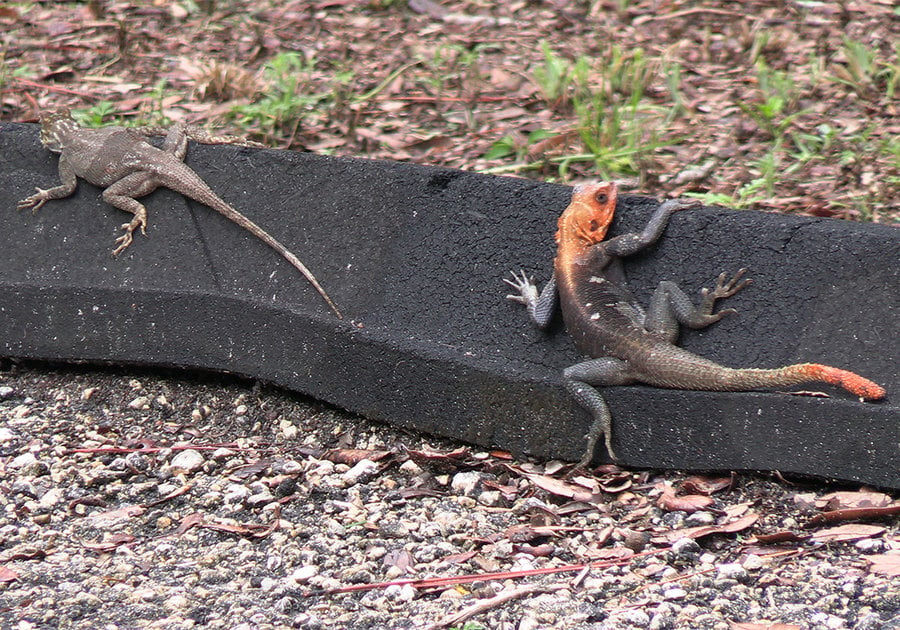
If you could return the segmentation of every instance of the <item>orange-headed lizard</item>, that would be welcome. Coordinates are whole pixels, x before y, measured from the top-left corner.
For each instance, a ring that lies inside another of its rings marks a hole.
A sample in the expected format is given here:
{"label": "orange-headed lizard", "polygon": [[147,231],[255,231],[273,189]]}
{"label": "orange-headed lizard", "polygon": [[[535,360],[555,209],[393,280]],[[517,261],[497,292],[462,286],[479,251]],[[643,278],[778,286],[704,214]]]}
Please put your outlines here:
{"label": "orange-headed lizard", "polygon": [[642,232],[627,233],[603,241],[614,215],[618,192],[612,182],[576,186],[570,204],[559,217],[556,238],[558,248],[552,277],[539,295],[534,281],[522,273],[504,281],[518,291],[507,298],[526,305],[532,321],[541,328],[546,328],[559,305],[566,328],[580,351],[592,358],[563,370],[563,381],[567,390],[594,418],[587,437],[587,451],[578,465],[588,466],[601,433],[610,456],[616,459],[612,446],[610,412],[601,394],[594,388],[639,382],[666,388],[715,391],[744,391],[765,387],[787,386],[810,382],[824,382],[841,387],[861,398],[872,400],[883,398],[885,389],[853,372],[809,362],[775,369],[728,368],[675,346],[679,323],[694,329],[703,328],[736,311],[730,308],[712,312],[716,301],[733,295],[751,283],[742,268],[729,280],[723,272],[712,290],[702,288],[700,305],[695,307],[690,298],[673,282],[661,281],[645,312],[626,286],[621,259],[648,247],[660,238],[673,212],[698,206],[696,201],[670,200],[659,206]]}

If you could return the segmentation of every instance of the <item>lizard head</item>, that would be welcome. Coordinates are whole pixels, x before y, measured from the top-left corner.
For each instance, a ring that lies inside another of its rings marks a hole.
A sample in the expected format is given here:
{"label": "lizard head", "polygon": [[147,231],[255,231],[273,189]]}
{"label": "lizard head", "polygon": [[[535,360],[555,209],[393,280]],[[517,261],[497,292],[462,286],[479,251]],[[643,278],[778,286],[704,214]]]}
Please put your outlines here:
{"label": "lizard head", "polygon": [[610,182],[595,183],[578,185],[574,188],[571,201],[558,220],[558,230],[556,234],[557,246],[574,245],[586,248],[601,242],[605,236],[613,220],[617,199],[617,189],[615,184]]}
{"label": "lizard head", "polygon": [[48,150],[56,152],[61,152],[64,146],[65,137],[69,134],[77,130],[79,126],[71,116],[69,109],[65,108],[49,110],[41,114],[40,121],[41,126],[40,137],[41,142]]}

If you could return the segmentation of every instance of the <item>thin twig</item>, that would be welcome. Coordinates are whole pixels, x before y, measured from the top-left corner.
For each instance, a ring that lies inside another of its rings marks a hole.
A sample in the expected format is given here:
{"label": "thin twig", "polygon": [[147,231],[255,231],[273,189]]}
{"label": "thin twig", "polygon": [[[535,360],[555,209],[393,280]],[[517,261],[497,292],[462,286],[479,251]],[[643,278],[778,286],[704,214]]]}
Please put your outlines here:
{"label": "thin twig", "polygon": [[427,627],[427,630],[436,630],[461,623],[477,615],[492,609],[514,599],[534,594],[550,593],[569,588],[567,584],[558,583],[547,585],[530,585],[502,592],[491,598],[480,601],[461,611],[445,618]]}

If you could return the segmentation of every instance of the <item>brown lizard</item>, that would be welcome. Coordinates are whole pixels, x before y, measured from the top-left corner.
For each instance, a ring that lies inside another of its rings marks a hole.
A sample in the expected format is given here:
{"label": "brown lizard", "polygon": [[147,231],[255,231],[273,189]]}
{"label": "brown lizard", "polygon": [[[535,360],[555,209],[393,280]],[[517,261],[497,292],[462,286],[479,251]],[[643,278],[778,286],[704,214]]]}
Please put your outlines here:
{"label": "brown lizard", "polygon": [[843,388],[862,399],[877,400],[886,394],[881,386],[852,372],[820,364],[804,363],[774,369],[728,368],[675,346],[679,323],[698,330],[736,311],[729,308],[713,312],[715,301],[733,295],[752,282],[743,278],[746,269],[739,270],[729,281],[723,272],[712,290],[703,288],[699,307],[673,282],[662,281],[653,295],[646,313],[626,286],[621,259],[645,248],[659,240],[673,212],[699,206],[696,201],[670,200],[660,205],[642,232],[627,233],[603,241],[614,215],[618,192],[612,182],[576,186],[571,201],[558,220],[557,250],[552,277],[540,295],[534,282],[522,272],[505,281],[518,291],[507,298],[525,305],[534,324],[545,329],[558,306],[578,349],[592,359],[564,369],[563,382],[568,392],[592,414],[593,423],[587,436],[587,451],[578,465],[585,466],[591,461],[597,441],[602,433],[610,458],[616,459],[612,446],[610,411],[596,387],[641,383],[670,388],[715,391],[745,391],[763,387],[787,386],[810,382],[824,382]]}
{"label": "brown lizard", "polygon": [[168,131],[161,150],[147,142],[143,136],[157,134],[158,128],[149,127],[136,130],[113,126],[96,129],[84,129],[72,118],[67,108],[42,113],[40,137],[42,144],[49,150],[60,154],[59,165],[61,185],[45,190],[37,187],[38,192],[17,203],[19,209],[30,208],[35,212],[49,200],[65,198],[75,191],[78,177],[104,189],[103,199],[115,207],[134,215],[130,222],[122,225],[125,233],[117,239],[113,255],[118,255],[132,243],[134,231],[139,228],[146,235],[147,213],[145,206],[136,200],[161,187],[169,188],[217,211],[264,242],[288,260],[315,288],[338,317],[343,316],[314,276],[300,260],[277,240],[214,193],[200,177],[183,162],[187,149],[188,135],[216,143],[248,144],[233,139],[192,133],[184,125],[176,124]]}

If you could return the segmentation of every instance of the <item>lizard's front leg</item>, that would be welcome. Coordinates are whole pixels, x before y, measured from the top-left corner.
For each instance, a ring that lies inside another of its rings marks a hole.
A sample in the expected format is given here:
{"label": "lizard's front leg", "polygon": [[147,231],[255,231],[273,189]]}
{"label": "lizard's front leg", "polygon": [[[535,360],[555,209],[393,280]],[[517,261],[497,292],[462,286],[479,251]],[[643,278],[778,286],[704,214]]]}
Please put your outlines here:
{"label": "lizard's front leg", "polygon": [[714,289],[702,288],[701,293],[701,301],[699,306],[694,306],[689,296],[672,281],[662,281],[652,296],[644,322],[644,328],[670,343],[674,343],[678,335],[678,323],[696,330],[711,325],[726,315],[737,313],[735,309],[729,308],[712,313],[716,301],[733,295],[752,283],[752,279],[742,279],[748,269],[742,268],[729,280],[724,272],[718,278]]}
{"label": "lizard's front leg", "polygon": [[144,196],[155,190],[158,186],[151,173],[139,172],[127,176],[116,182],[104,190],[103,199],[111,205],[134,215],[131,221],[121,226],[125,233],[116,240],[117,247],[112,251],[114,257],[126,249],[133,241],[133,232],[140,227],[142,233],[146,235],[147,213],[145,206],[134,198]]}
{"label": "lizard's front leg", "polygon": [[547,327],[557,307],[558,297],[555,274],[551,278],[540,294],[539,294],[533,279],[528,277],[522,270],[519,275],[512,271],[512,279],[504,278],[504,282],[514,288],[519,293],[507,295],[507,299],[523,304],[527,307],[528,314],[535,325],[542,329]]}
{"label": "lizard's front leg", "polygon": [[77,178],[74,170],[64,155],[61,154],[58,167],[60,178],[63,182],[55,187],[48,189],[35,188],[38,192],[18,202],[17,207],[20,210],[28,208],[32,208],[34,214],[49,200],[59,199],[67,197],[73,194],[77,186]]}
{"label": "lizard's front leg", "polygon": [[595,387],[623,385],[635,382],[629,373],[628,364],[624,361],[609,356],[579,363],[564,370],[563,375],[564,386],[573,398],[592,415],[593,421],[586,435],[587,443],[586,450],[578,464],[579,467],[587,467],[592,460],[597,441],[603,434],[606,450],[613,461],[618,459],[612,447],[612,418],[605,400]]}
{"label": "lizard's front leg", "polygon": [[665,202],[658,207],[645,227],[641,232],[626,233],[612,238],[597,245],[607,256],[620,258],[634,254],[654,243],[662,236],[672,214],[679,211],[698,207],[702,205],[700,201],[687,199],[673,199]]}

